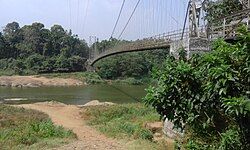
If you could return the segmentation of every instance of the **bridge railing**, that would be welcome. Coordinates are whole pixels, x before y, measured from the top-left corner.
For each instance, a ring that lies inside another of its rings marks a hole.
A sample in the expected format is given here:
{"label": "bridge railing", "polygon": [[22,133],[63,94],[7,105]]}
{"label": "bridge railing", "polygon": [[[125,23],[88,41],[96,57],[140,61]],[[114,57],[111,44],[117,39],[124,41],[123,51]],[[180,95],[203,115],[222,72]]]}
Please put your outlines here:
{"label": "bridge railing", "polygon": [[[155,47],[159,47],[168,45],[172,42],[178,40],[179,40],[183,37],[182,36],[183,29],[181,30],[177,30],[161,34],[160,34],[146,38],[140,40],[132,41],[134,42],[122,43],[118,43],[117,46],[114,47],[98,54],[102,55],[106,55],[108,53],[116,51],[126,51],[144,49],[149,49]],[[188,29],[185,29],[184,32],[184,38],[187,38],[189,33]]]}
{"label": "bridge railing", "polygon": [[250,9],[244,9],[229,16],[225,16],[219,19],[212,24],[211,23],[210,34],[210,38],[212,39],[221,38],[230,37],[234,37],[237,35],[236,30],[241,24],[244,24],[248,26],[249,28],[249,21],[250,17],[249,12],[250,14]]}

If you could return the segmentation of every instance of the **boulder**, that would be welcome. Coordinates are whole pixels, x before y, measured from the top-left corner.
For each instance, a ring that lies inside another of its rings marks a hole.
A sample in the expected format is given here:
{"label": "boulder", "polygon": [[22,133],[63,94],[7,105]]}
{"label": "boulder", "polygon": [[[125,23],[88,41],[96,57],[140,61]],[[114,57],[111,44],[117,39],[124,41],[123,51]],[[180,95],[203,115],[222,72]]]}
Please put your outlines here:
{"label": "boulder", "polygon": [[94,101],[91,101],[87,103],[84,105],[79,105],[79,107],[83,107],[94,106],[103,106],[114,105],[114,103],[110,102],[101,102],[97,100],[92,100]]}
{"label": "boulder", "polygon": [[183,136],[183,133],[181,133],[180,129],[174,129],[174,124],[166,119],[164,122],[164,124],[163,131],[166,136],[172,139],[177,139]]}
{"label": "boulder", "polygon": [[153,132],[154,133],[162,133],[163,125],[163,123],[161,122],[156,122],[152,123],[146,123],[145,127],[149,130]]}

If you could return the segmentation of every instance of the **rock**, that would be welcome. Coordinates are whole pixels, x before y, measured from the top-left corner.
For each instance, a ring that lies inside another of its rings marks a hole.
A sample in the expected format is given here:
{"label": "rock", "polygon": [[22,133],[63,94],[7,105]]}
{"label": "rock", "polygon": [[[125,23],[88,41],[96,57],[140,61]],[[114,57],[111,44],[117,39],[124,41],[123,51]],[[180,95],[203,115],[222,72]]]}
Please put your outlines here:
{"label": "rock", "polygon": [[24,87],[40,87],[42,85],[40,84],[33,83],[29,83],[23,86]]}
{"label": "rock", "polygon": [[95,106],[102,106],[102,105],[106,106],[110,105],[114,105],[114,103],[110,102],[101,102],[97,100],[94,100],[89,102],[84,105],[77,105],[80,107]]}
{"label": "rock", "polygon": [[153,141],[156,142],[163,141],[165,139],[163,134],[159,133],[155,133],[153,136]]}
{"label": "rock", "polygon": [[115,103],[109,102],[104,102],[105,105],[115,105]]}
{"label": "rock", "polygon": [[2,81],[0,79],[0,86],[11,86],[10,82],[8,80]]}
{"label": "rock", "polygon": [[66,104],[56,101],[51,100],[53,101],[42,102],[41,104],[47,105],[50,106],[56,106],[61,107],[68,106]]}
{"label": "rock", "polygon": [[162,133],[163,125],[163,123],[161,122],[156,122],[152,123],[146,123],[145,127],[149,130],[153,132],[154,133],[159,132],[157,133]]}
{"label": "rock", "polygon": [[166,119],[164,123],[164,126],[163,131],[166,136],[172,139],[176,139],[182,137],[183,135],[183,133],[182,133],[176,129],[174,129],[174,124]]}
{"label": "rock", "polygon": [[13,83],[12,82],[11,87],[22,87],[22,85],[18,83]]}
{"label": "rock", "polygon": [[157,138],[164,136],[160,133],[156,133],[155,132],[154,137],[158,137]]}

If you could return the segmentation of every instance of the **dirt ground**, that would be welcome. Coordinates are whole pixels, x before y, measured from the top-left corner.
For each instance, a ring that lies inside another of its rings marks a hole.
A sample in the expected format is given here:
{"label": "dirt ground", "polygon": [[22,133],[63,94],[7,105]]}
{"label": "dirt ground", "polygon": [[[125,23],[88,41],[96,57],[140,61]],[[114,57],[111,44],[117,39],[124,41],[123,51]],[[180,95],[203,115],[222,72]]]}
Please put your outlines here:
{"label": "dirt ground", "polygon": [[55,78],[49,78],[34,76],[0,76],[0,86],[18,87],[34,87],[51,86],[78,86],[83,85],[83,82],[75,79],[71,79]]}
{"label": "dirt ground", "polygon": [[45,103],[27,104],[17,106],[19,107],[23,107],[27,109],[32,109],[40,111],[45,113],[49,115],[53,122],[57,125],[63,126],[64,128],[72,130],[73,132],[77,134],[78,140],[74,142],[63,146],[56,149],[58,150],[123,150],[125,146],[120,143],[120,142],[110,138],[108,138],[94,129],[87,125],[83,118],[81,118],[80,113],[81,109],[79,107],[71,105],[66,105],[61,103],[49,102],[43,102]]}

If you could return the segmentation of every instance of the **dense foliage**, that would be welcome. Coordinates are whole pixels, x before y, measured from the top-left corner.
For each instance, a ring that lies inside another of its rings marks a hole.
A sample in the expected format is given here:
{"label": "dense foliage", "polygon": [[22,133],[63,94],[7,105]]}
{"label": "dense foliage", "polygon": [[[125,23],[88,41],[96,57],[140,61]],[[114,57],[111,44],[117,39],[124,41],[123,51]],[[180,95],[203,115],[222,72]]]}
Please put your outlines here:
{"label": "dense foliage", "polygon": [[[8,23],[1,34],[0,32],[0,75],[25,74],[50,73],[53,72],[67,72],[86,71],[86,61],[89,55],[88,52],[89,49],[86,42],[79,39],[76,35],[72,35],[71,31],[66,31],[59,25],[52,26],[51,29],[45,29],[43,24],[39,23],[35,23],[21,27],[17,22]],[[160,66],[165,58],[169,54],[169,50],[154,50],[156,51],[151,51],[130,53],[112,56],[100,61],[96,65],[97,72],[103,79],[112,79],[132,77],[131,79],[136,80],[135,78],[141,78],[149,75],[153,66]],[[118,44],[130,42],[128,41],[120,41],[113,38],[109,40],[97,41],[91,48],[96,49],[100,52],[113,47],[119,42]]]}
{"label": "dense foliage", "polygon": [[[162,50],[154,50],[150,51],[138,52],[126,53],[113,56],[106,58],[96,63],[97,72],[102,78],[109,79],[114,79],[127,77],[140,78],[144,77],[149,75],[153,66],[161,66],[162,63],[169,54],[169,50],[164,49]],[[110,41],[106,41],[106,40],[97,43],[98,50],[101,51],[104,49],[112,47],[118,42],[116,39],[111,39]],[[124,42],[129,42],[127,41],[119,41],[119,43]]]}
{"label": "dense foliage", "polygon": [[2,33],[0,33],[0,70],[6,71],[11,70],[15,73],[22,74],[32,72],[36,73],[47,72],[66,72],[81,71],[85,70],[84,64],[87,58],[88,54],[88,47],[86,42],[79,39],[76,35],[72,35],[71,31],[64,30],[62,26],[56,25],[52,26],[50,30],[49,29],[45,29],[43,24],[39,23],[34,23],[31,25],[26,25],[21,28],[17,22],[14,22],[7,24]]}
{"label": "dense foliage", "polygon": [[224,21],[221,18],[232,14],[238,11],[243,9],[243,6],[241,4],[239,0],[210,0],[208,3],[208,4],[205,11],[207,12],[206,18],[210,24],[216,24],[221,23]]}
{"label": "dense foliage", "polygon": [[174,123],[176,127],[184,129],[188,140],[184,141],[186,149],[219,149],[223,150],[238,149],[250,149],[250,75],[250,34],[245,28],[241,28],[240,35],[237,43],[231,44],[227,43],[222,40],[217,40],[213,45],[213,52],[198,56],[194,56],[188,60],[183,59],[177,60],[170,58],[165,62],[163,69],[154,72],[154,78],[158,80],[158,85],[148,89],[148,93],[145,99],[146,104],[151,105],[160,113],[163,118],[166,118]]}

